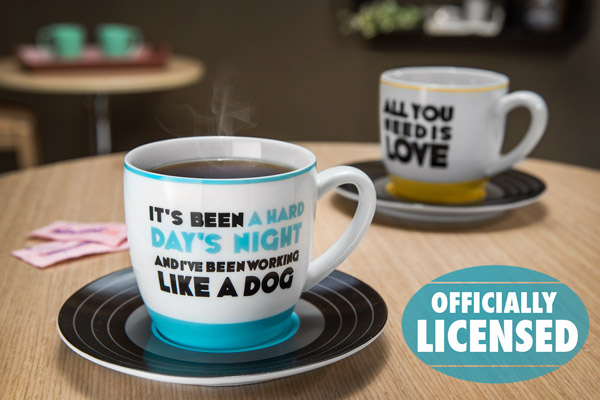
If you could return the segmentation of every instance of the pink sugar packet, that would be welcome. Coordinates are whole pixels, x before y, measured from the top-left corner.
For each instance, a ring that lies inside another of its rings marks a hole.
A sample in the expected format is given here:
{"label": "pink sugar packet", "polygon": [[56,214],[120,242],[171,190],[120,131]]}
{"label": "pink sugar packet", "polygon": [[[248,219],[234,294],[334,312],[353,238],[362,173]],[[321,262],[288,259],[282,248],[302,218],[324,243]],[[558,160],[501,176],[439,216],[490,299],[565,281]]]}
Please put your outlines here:
{"label": "pink sugar packet", "polygon": [[62,221],[56,221],[46,226],[35,230],[30,235],[34,237],[62,241],[69,241],[73,240],[93,242],[115,247],[119,245],[126,239],[127,235],[125,224],[119,223],[85,223]]}
{"label": "pink sugar packet", "polygon": [[10,252],[13,256],[39,268],[44,268],[62,261],[89,255],[102,253],[123,251],[129,248],[127,241],[122,242],[119,246],[115,247],[99,243],[72,240],[70,241],[54,241],[32,246]]}

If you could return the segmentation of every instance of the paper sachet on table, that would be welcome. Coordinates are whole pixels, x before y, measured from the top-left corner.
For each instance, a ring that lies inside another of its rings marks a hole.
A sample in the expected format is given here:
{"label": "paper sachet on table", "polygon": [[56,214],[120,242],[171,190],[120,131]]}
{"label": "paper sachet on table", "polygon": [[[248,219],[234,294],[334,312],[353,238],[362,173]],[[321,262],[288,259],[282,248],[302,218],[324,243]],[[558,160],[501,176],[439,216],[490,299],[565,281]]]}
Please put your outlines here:
{"label": "paper sachet on table", "polygon": [[118,223],[84,223],[61,221],[57,221],[51,224],[33,231],[30,236],[39,238],[54,239],[51,241],[31,246],[11,252],[13,256],[39,268],[44,268],[63,261],[88,255],[123,251],[129,248],[126,238],[126,228],[124,224]]}
{"label": "paper sachet on table", "polygon": [[12,255],[30,264],[39,268],[44,268],[62,261],[66,260],[94,254],[123,251],[130,248],[126,240],[120,245],[115,247],[109,246],[100,243],[72,240],[70,241],[53,241],[25,248],[11,252]]}
{"label": "paper sachet on table", "polygon": [[114,247],[119,245],[127,238],[126,225],[121,223],[85,223],[62,221],[57,221],[38,229],[32,231],[31,236],[40,238],[63,241],[73,240],[94,242],[103,244]]}

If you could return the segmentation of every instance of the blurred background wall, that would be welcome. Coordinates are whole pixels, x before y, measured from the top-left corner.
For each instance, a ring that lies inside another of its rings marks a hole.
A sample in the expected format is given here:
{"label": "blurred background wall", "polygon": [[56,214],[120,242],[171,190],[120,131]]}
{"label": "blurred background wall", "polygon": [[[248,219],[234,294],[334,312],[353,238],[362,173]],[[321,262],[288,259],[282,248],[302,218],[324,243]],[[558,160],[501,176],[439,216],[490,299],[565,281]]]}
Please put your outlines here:
{"label": "blurred background wall", "polygon": [[[200,58],[207,66],[207,74],[199,84],[175,91],[134,95],[113,95],[110,108],[114,151],[124,151],[143,143],[173,136],[164,126],[179,135],[212,134],[206,127],[197,126],[176,106],[189,105],[200,114],[208,112],[213,94],[213,85],[220,71],[236,71],[235,101],[242,101],[257,110],[255,127],[239,131],[237,135],[253,135],[287,140],[378,141],[378,74],[389,68],[416,65],[453,65],[490,69],[507,74],[511,79],[511,90],[529,89],[539,93],[549,104],[550,118],[546,134],[531,156],[600,168],[600,142],[598,128],[600,120],[600,51],[600,8],[594,3],[587,13],[589,27],[575,39],[555,43],[551,40],[521,41],[517,38],[481,40],[438,40],[410,34],[387,42],[368,41],[357,35],[341,35],[336,15],[339,10],[354,7],[356,3],[348,0],[266,1],[105,0],[101,2],[62,0],[44,2],[4,0],[0,6],[0,55],[10,55],[16,44],[33,42],[37,28],[53,22],[78,22],[86,26],[92,40],[95,24],[106,22],[123,22],[141,27],[148,41],[167,41],[173,52]],[[0,99],[30,104],[37,117],[42,160],[46,163],[88,155],[90,151],[89,100],[84,96],[42,95],[0,90]],[[510,147],[519,140],[528,123],[526,111],[515,111],[510,116],[505,147]],[[0,172],[15,168],[11,154],[0,154]]]}

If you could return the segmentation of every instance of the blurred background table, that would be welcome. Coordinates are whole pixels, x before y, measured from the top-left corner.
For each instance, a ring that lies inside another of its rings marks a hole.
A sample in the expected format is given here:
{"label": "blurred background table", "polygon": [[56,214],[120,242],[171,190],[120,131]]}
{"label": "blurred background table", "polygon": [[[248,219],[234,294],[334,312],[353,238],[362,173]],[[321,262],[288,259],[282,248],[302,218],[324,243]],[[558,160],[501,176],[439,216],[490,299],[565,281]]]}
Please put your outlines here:
{"label": "blurred background table", "polygon": [[[364,239],[339,269],[371,285],[387,302],[390,317],[383,333],[373,344],[349,358],[316,370],[286,378],[253,385],[218,388],[161,383],[127,375],[102,367],[80,357],[63,344],[56,330],[56,319],[63,302],[80,288],[93,280],[130,265],[127,252],[87,257],[40,270],[11,257],[8,252],[37,242],[26,238],[30,231],[59,219],[85,222],[100,221],[124,221],[122,184],[123,154],[114,154],[64,162],[0,176],[1,241],[0,288],[0,372],[4,398],[86,398],[97,399],[130,398],[190,399],[195,398],[277,399],[398,398],[592,398],[598,394],[600,307],[598,288],[600,281],[600,202],[600,171],[547,161],[527,160],[518,167],[542,179],[548,184],[547,194],[538,203],[513,211],[499,219],[474,225],[454,226],[414,225],[377,217]],[[402,336],[401,321],[404,308],[415,292],[433,279],[454,270],[484,264],[502,264],[526,267],[551,275],[574,290],[586,305],[590,319],[590,332],[584,347],[568,364],[549,374],[532,380],[508,384],[479,384],[452,378],[437,372],[420,361],[408,348]],[[314,256],[320,254],[341,234],[351,219],[354,203],[330,193],[318,203],[314,239]],[[371,143],[302,143],[316,154],[320,171],[335,165],[379,158],[379,146]]]}
{"label": "blurred background table", "polygon": [[95,151],[100,154],[110,153],[111,149],[111,137],[109,113],[109,94],[129,94],[168,90],[188,86],[200,80],[204,75],[204,66],[202,62],[193,58],[176,55],[171,55],[166,67],[83,70],[69,70],[61,71],[33,72],[22,69],[15,57],[0,58],[0,88],[18,91],[53,94],[89,95],[92,107],[94,124],[92,143],[95,143]]}

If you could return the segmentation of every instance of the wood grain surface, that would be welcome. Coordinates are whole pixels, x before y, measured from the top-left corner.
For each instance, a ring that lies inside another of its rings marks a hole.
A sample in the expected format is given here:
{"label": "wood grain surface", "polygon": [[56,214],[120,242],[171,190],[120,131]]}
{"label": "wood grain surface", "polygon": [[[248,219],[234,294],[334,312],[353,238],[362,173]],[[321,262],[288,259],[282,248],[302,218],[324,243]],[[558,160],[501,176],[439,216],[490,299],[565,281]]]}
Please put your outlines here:
{"label": "wood grain surface", "polygon": [[5,57],[0,59],[0,87],[13,90],[41,93],[68,94],[108,94],[149,92],[184,87],[201,79],[205,72],[204,64],[198,60],[188,57],[172,55],[165,67],[151,68],[138,68],[97,70],[32,72],[23,70],[14,57]]}
{"label": "wood grain surface", "polygon": [[[362,351],[337,363],[309,372],[286,378],[253,385],[219,388],[161,383],[127,375],[99,366],[77,355],[63,344],[56,330],[57,314],[64,301],[74,292],[92,280],[130,265],[128,252],[91,256],[40,270],[10,256],[10,251],[39,242],[28,238],[28,232],[59,219],[85,222],[102,221],[124,221],[122,191],[122,153],[63,162],[0,176],[1,241],[0,286],[0,399],[51,399],[206,398],[265,399],[466,398],[539,399],[560,398],[583,399],[599,398],[600,272],[600,171],[540,160],[526,160],[519,168],[544,180],[548,186],[547,193],[538,203],[516,210],[497,220],[465,226],[437,226],[398,222],[377,217],[363,240],[339,269],[368,283],[382,295],[389,309],[388,324],[379,339]],[[487,264],[504,264],[530,268],[550,275],[567,284],[585,302],[590,318],[590,332],[584,347],[568,364],[549,374],[529,381],[507,384],[480,384],[459,380],[437,372],[420,361],[409,349],[402,336],[401,319],[406,304],[416,291],[436,277],[461,268]],[[318,203],[314,241],[314,255],[321,254],[341,234],[350,221],[355,204],[330,193]],[[302,143],[317,154],[319,171],[340,164],[377,159],[380,152],[376,144],[336,143]]]}

